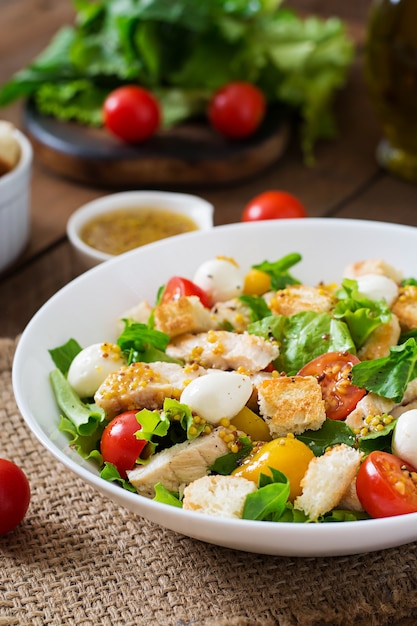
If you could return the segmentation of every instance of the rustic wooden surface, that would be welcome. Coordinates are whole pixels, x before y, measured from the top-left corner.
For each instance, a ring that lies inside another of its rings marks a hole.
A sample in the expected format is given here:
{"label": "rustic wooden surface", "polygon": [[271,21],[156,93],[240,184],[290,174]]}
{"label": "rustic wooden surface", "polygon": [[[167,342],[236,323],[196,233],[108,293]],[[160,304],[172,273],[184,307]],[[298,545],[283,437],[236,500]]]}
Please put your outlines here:
{"label": "rustic wooden surface", "polygon": [[[382,220],[417,226],[417,186],[395,179],[379,169],[374,156],[380,132],[368,99],[362,71],[362,48],[369,0],[356,0],[346,3],[339,0],[294,0],[286,4],[304,11],[325,16],[335,14],[347,20],[349,29],[357,42],[357,57],[350,73],[347,87],[337,97],[335,106],[339,135],[335,141],[323,141],[317,146],[315,167],[304,166],[296,135],[292,136],[288,150],[283,157],[261,174],[235,185],[213,188],[209,182],[197,190],[199,194],[215,205],[215,225],[239,221],[244,204],[256,194],[271,188],[284,189],[297,195],[307,208],[310,216],[322,216]],[[82,271],[73,256],[65,234],[66,222],[73,211],[82,204],[106,193],[101,187],[74,183],[53,173],[40,163],[35,154],[32,182],[31,221],[31,237],[27,249],[15,265],[0,276],[0,336],[14,336],[21,331],[39,307],[60,288]],[[59,27],[72,21],[73,11],[69,0],[0,0],[0,83],[4,82],[42,50]],[[0,117],[14,122],[18,127],[22,127],[22,103],[0,110]],[[185,187],[182,191],[196,191]]]}

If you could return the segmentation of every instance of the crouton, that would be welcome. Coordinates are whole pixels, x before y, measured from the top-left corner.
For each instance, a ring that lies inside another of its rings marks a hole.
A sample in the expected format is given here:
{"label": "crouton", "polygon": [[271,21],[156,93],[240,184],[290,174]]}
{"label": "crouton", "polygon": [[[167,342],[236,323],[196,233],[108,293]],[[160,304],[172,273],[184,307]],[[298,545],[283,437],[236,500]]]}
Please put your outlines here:
{"label": "crouton", "polygon": [[197,363],[206,368],[213,368],[225,370],[237,370],[241,368],[247,373],[258,372],[268,366],[279,354],[279,348],[276,342],[266,340],[260,336],[243,333],[238,334],[233,332],[218,330],[211,330],[206,333],[188,334],[173,339],[167,347],[166,352],[170,357],[182,360],[188,363]]}
{"label": "crouton", "polygon": [[178,299],[165,303],[156,306],[154,312],[154,324],[156,329],[167,334],[172,338],[185,333],[194,333],[207,331],[215,327],[216,324],[211,315],[210,310],[203,306],[200,300],[197,296],[183,296]]}
{"label": "crouton", "polygon": [[348,278],[355,279],[359,276],[370,274],[377,274],[385,276],[391,279],[395,282],[400,283],[403,278],[402,272],[397,269],[383,260],[381,259],[369,259],[356,262],[351,264],[346,267],[343,273],[343,278]]}
{"label": "crouton", "polygon": [[348,490],[358,471],[363,453],[345,444],[339,444],[328,451],[323,455],[312,459],[301,482],[302,494],[295,499],[294,507],[305,512],[309,519],[315,521],[321,516],[335,508],[340,504],[342,498]]}
{"label": "crouton", "polygon": [[361,361],[381,358],[389,355],[390,347],[397,345],[401,332],[400,324],[396,315],[392,314],[391,320],[388,322],[377,327],[370,335],[358,351],[358,357]]}
{"label": "crouton", "polygon": [[1,120],[0,123],[0,176],[7,173],[16,167],[19,160],[21,152],[20,145],[14,133],[15,129],[14,125],[10,122]]}
{"label": "crouton", "polygon": [[216,475],[214,476],[205,476],[191,483],[184,489],[183,506],[183,510],[192,510],[197,512],[219,517],[230,518],[242,518],[242,514],[245,501],[248,494],[255,492],[257,488],[254,482],[241,477]]}
{"label": "crouton", "polygon": [[369,416],[376,416],[385,414],[389,414],[395,405],[395,403],[391,400],[378,395],[372,392],[370,392],[361,399],[351,413],[346,417],[345,422],[351,429],[360,429],[364,424],[364,420]]}
{"label": "crouton", "polygon": [[417,328],[417,286],[409,285],[404,287],[400,288],[398,297],[395,301],[392,307],[392,311],[398,318],[401,329],[403,332],[407,332],[416,328]]}
{"label": "crouton", "polygon": [[272,438],[284,436],[289,433],[299,434],[309,429],[316,430],[321,427],[326,418],[325,406],[320,385],[314,376],[282,376],[261,381],[257,386],[260,414],[268,425]]}
{"label": "crouton", "polygon": [[335,298],[327,289],[320,287],[312,287],[304,285],[291,285],[268,296],[267,303],[273,315],[291,316],[302,311],[326,312],[330,312],[333,308],[335,304]]}

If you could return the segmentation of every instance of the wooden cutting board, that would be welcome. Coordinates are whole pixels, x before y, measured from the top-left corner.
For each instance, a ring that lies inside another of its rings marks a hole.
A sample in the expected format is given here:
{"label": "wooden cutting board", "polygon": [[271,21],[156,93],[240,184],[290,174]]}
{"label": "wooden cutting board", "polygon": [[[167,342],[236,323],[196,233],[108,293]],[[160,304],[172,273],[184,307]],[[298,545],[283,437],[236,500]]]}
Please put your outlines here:
{"label": "wooden cutting board", "polygon": [[88,127],[72,122],[65,122],[41,115],[29,101],[24,111],[24,123],[26,131],[34,146],[37,159],[57,174],[86,184],[109,188],[129,188],[198,185],[210,186],[238,182],[254,176],[279,159],[286,149],[289,137],[289,124],[282,111],[275,109],[269,111],[260,129],[247,140],[232,140],[222,137],[203,121],[184,124],[168,130],[162,130],[146,142],[135,146],[123,143],[102,129]]}

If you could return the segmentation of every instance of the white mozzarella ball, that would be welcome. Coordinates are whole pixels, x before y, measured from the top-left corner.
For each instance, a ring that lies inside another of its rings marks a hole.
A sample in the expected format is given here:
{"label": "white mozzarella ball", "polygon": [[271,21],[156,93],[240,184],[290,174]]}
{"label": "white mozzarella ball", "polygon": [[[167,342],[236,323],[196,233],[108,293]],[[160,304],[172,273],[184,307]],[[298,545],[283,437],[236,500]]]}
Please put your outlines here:
{"label": "white mozzarella ball", "polygon": [[214,425],[218,425],[222,418],[232,419],[245,405],[252,393],[252,383],[249,377],[235,372],[216,371],[192,380],[183,391],[181,395],[180,402],[189,406],[190,409],[208,422]]}
{"label": "white mozzarella ball", "polygon": [[417,409],[413,409],[405,412],[397,418],[393,434],[392,443],[392,450],[394,454],[404,461],[408,463],[413,467],[417,469]]}
{"label": "white mozzarella ball", "polygon": [[72,362],[69,369],[67,378],[70,385],[81,398],[88,398],[93,396],[99,387],[110,373],[121,368],[126,362],[117,346],[107,343],[98,343],[89,346],[78,353]]}
{"label": "white mozzarella ball", "polygon": [[238,296],[243,292],[244,277],[238,265],[232,260],[218,257],[214,259],[207,261],[198,268],[192,281],[209,294],[213,302],[223,302]]}
{"label": "white mozzarella ball", "polygon": [[388,306],[391,306],[398,295],[398,285],[391,279],[385,276],[376,274],[365,274],[356,278],[359,292],[371,300],[385,300]]}

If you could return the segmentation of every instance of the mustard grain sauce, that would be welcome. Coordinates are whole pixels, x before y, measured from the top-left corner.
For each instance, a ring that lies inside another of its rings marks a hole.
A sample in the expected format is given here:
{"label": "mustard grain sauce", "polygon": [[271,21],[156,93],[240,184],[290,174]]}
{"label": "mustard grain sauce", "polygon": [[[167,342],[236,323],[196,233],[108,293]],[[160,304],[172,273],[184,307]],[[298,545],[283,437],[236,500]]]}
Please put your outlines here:
{"label": "mustard grain sauce", "polygon": [[139,208],[111,211],[91,219],[83,228],[80,235],[82,240],[91,247],[109,254],[117,255],[140,246],[165,238],[198,229],[197,225],[191,218],[171,211],[148,208]]}

